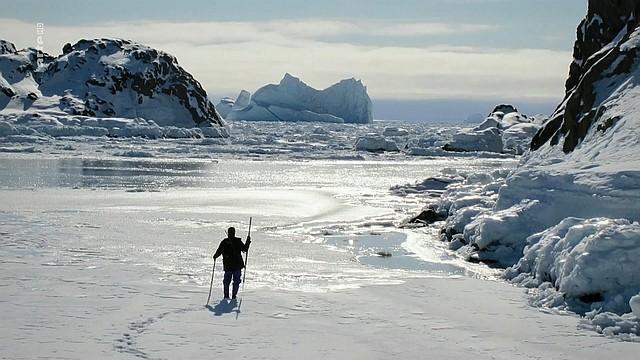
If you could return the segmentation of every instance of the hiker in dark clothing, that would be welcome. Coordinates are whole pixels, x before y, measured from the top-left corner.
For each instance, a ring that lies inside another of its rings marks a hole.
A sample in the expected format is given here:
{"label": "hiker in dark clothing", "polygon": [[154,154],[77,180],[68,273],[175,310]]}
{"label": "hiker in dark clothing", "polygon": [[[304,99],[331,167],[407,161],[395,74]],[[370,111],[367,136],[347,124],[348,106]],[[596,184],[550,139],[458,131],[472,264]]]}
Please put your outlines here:
{"label": "hiker in dark clothing", "polygon": [[242,255],[242,252],[247,252],[251,243],[250,236],[247,236],[246,243],[243,243],[240,238],[235,237],[235,227],[229,227],[227,234],[227,238],[223,239],[213,257],[216,259],[222,255],[223,259],[224,277],[223,281],[224,289],[224,298],[229,299],[229,286],[233,278],[233,285],[232,298],[235,299],[237,295],[241,281],[241,271],[245,266]]}

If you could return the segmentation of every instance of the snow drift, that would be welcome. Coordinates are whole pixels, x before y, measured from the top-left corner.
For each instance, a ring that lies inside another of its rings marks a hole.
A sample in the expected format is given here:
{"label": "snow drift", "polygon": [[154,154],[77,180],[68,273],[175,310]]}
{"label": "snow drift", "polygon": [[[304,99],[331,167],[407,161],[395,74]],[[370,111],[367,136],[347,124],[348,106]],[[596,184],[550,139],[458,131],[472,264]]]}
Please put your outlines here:
{"label": "snow drift", "polygon": [[[146,126],[157,127],[169,126],[187,128],[197,125],[201,127],[222,127],[224,123],[201,86],[191,75],[178,65],[176,58],[168,54],[131,41],[116,39],[79,40],[75,45],[68,44],[64,46],[63,53],[55,58],[35,49],[16,50],[14,45],[5,41],[0,42],[0,116],[4,121],[18,125],[14,121],[28,119],[30,124],[36,124],[38,119],[46,119],[48,123],[40,122],[40,126],[60,126],[62,122],[66,126],[83,126],[89,118],[129,119]],[[100,122],[92,122],[99,127]]]}
{"label": "snow drift", "polygon": [[[288,121],[347,123],[356,123],[364,124],[372,122],[372,104],[365,87],[361,81],[353,79],[343,80],[323,90],[317,90],[309,86],[297,78],[287,73],[278,85],[272,84],[262,87],[251,96],[250,103],[234,107],[227,115],[227,120],[268,121]],[[246,101],[247,92],[240,94],[236,103],[242,100]]]}

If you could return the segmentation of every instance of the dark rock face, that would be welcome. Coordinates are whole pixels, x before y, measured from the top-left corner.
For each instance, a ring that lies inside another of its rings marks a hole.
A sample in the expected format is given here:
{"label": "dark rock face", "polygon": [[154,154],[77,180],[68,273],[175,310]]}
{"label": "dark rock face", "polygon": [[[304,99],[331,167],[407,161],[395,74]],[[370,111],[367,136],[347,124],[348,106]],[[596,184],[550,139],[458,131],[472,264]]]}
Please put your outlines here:
{"label": "dark rock face", "polygon": [[497,112],[501,112],[506,115],[514,112],[518,112],[518,109],[514,106],[510,104],[498,104],[493,110],[489,116]]}
{"label": "dark rock face", "polygon": [[419,214],[415,216],[408,221],[410,223],[419,223],[428,225],[440,221],[446,220],[446,216],[444,214],[438,213],[436,209],[431,208],[424,210]]}
{"label": "dark rock face", "polygon": [[577,39],[574,45],[574,60],[571,65],[569,77],[566,82],[566,91],[569,92],[577,86],[582,76],[588,68],[587,60],[606,45],[612,42],[626,26],[628,31],[633,30],[636,26],[639,19],[634,19],[634,14],[638,14],[638,10],[640,7],[640,1],[636,0],[588,0],[588,15],[582,20],[577,29]]}
{"label": "dark rock face", "polygon": [[[633,32],[637,29],[640,23],[640,0],[589,0],[587,15],[577,28],[577,39],[574,46],[574,58],[566,84],[565,98],[547,123],[532,140],[531,148],[535,151],[545,144],[558,145],[563,138],[563,151],[567,153],[572,152],[594,125],[604,131],[618,120],[600,118],[606,109],[595,100],[603,98],[603,94],[612,92],[618,82],[615,77],[623,77],[637,67],[636,61],[640,54],[637,46],[621,46],[635,36]],[[610,81],[608,87],[603,87],[603,82]]]}
{"label": "dark rock face", "polygon": [[13,43],[0,39],[0,54],[11,54],[16,53],[16,49]]}

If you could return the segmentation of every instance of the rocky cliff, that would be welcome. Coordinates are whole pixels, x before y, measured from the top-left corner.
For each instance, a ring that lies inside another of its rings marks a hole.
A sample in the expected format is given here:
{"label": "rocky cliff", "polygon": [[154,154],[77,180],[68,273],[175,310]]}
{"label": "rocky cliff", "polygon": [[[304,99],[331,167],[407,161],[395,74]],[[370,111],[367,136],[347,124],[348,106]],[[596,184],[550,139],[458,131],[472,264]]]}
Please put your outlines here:
{"label": "rocky cliff", "polygon": [[640,0],[589,0],[587,15],[578,26],[577,37],[574,47],[574,57],[566,84],[566,96],[545,127],[541,129],[532,141],[532,149],[537,150],[545,144],[557,145],[562,142],[562,148],[565,153],[572,152],[585,137],[590,129],[595,126],[600,132],[604,132],[620,119],[615,116],[611,117],[603,116],[608,106],[603,101],[619,88],[638,67],[637,60],[639,53],[637,43],[640,8]]}

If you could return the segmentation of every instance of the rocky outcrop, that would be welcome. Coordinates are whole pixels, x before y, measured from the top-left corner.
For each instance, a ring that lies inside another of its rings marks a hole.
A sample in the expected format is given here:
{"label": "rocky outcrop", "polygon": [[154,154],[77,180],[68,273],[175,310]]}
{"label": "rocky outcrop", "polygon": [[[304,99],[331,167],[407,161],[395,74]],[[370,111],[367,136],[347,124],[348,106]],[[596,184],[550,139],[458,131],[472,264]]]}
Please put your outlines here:
{"label": "rocky outcrop", "polygon": [[486,119],[474,128],[469,128],[461,129],[453,135],[451,140],[443,146],[443,150],[457,152],[483,151],[483,152],[506,153],[520,155],[524,153],[529,147],[531,140],[536,133],[540,126],[537,119],[525,115],[519,112],[515,106],[508,104],[501,104],[496,106]]}
{"label": "rocky outcrop", "polygon": [[12,54],[16,52],[16,49],[13,43],[9,42],[5,40],[0,39],[0,54]]}
{"label": "rocky outcrop", "polygon": [[590,0],[587,15],[577,28],[577,39],[574,46],[574,57],[566,84],[566,96],[547,124],[533,138],[531,146],[534,151],[546,144],[557,145],[561,142],[564,153],[572,152],[585,137],[590,128],[595,126],[601,131],[605,131],[617,122],[617,118],[602,118],[606,108],[602,102],[626,80],[627,75],[637,68],[637,61],[640,49],[637,45],[635,32],[640,22],[640,0]]}
{"label": "rocky outcrop", "polygon": [[[4,82],[0,80],[5,95],[11,89],[17,98],[12,99],[13,110],[29,110],[34,98],[60,99],[57,108],[48,110],[61,111],[66,114],[96,117],[144,118],[163,126],[224,125],[222,120],[199,82],[179,65],[174,56],[132,41],[117,39],[79,40],[75,45],[66,44],[61,55],[55,58],[33,49],[15,51],[14,45],[4,41],[0,45],[0,65]],[[31,95],[17,91],[29,88]],[[36,107],[41,111],[44,105],[44,101]],[[13,87],[19,81],[21,86]]]}

